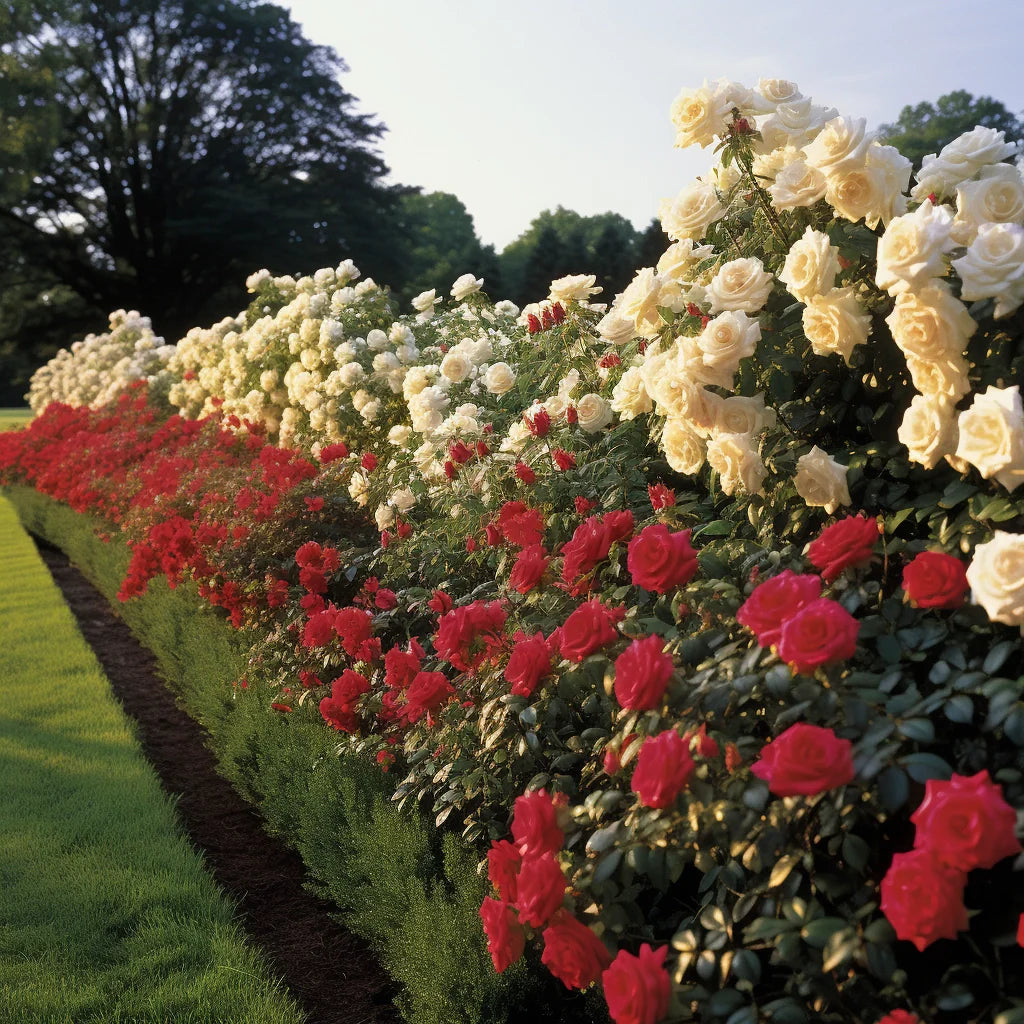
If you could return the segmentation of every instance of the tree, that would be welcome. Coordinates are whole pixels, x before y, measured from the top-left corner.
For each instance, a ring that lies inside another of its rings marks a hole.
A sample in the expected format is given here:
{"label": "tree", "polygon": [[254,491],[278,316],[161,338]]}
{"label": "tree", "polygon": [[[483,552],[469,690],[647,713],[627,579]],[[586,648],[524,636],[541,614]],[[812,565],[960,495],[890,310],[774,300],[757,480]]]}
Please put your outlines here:
{"label": "tree", "polygon": [[345,64],[332,49],[310,43],[282,7],[250,0],[11,0],[0,9],[0,57],[19,86],[0,89],[0,124],[7,134],[0,150],[0,173],[18,184],[0,195],[0,233],[11,237],[30,264],[46,267],[92,307],[135,306],[152,317],[156,328],[171,338],[192,324],[237,310],[244,301],[240,281],[263,265],[277,272],[314,268],[353,255],[363,270],[387,279],[397,264],[389,216],[399,193],[379,185],[387,169],[372,147],[384,128],[370,117],[353,111],[354,99],[338,83]]}
{"label": "tree", "polygon": [[920,168],[925,155],[938,153],[943,147],[963,133],[979,125],[1004,131],[1008,142],[1024,139],[1024,124],[1001,102],[987,96],[976,97],[964,90],[958,90],[942,96],[934,103],[926,102],[905,106],[894,123],[881,125],[878,129],[881,141],[897,147],[913,164],[915,171]]}

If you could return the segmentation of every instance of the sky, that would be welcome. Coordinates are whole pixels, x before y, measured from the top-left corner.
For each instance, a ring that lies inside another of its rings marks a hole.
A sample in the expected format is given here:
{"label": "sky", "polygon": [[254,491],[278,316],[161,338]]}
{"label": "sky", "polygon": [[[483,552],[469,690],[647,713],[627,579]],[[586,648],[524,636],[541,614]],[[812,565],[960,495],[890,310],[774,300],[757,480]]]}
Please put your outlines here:
{"label": "sky", "polygon": [[651,221],[662,197],[672,196],[712,164],[711,150],[674,148],[668,108],[680,89],[723,77],[754,87],[761,77],[789,78],[817,103],[866,119],[871,127],[897,118],[903,105],[933,100],[957,88],[998,99],[1018,115],[1024,113],[1024,73],[1020,47],[1024,32],[1024,5],[1010,0],[975,0],[971,3],[866,0],[842,4],[827,0],[693,2],[689,0],[360,0],[281,0],[312,41],[334,47],[350,67],[341,82],[363,112],[376,115],[389,129],[378,148],[391,170],[390,181],[456,194],[473,216],[478,236],[501,251],[541,211],[562,205],[585,215],[618,211],[642,229]]}

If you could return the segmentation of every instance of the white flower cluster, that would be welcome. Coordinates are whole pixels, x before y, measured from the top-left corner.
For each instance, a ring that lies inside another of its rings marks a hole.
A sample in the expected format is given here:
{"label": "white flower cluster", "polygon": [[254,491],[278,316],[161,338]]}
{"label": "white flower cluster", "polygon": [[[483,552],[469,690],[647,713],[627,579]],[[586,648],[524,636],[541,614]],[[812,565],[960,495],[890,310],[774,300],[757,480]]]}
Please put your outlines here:
{"label": "white flower cluster", "polygon": [[92,334],[62,350],[32,376],[27,400],[37,414],[51,402],[61,402],[69,405],[98,407],[110,402],[134,382],[145,381],[158,390],[166,390],[170,385],[169,361],[174,349],[153,333],[150,320],[137,312],[120,309],[110,314],[108,332],[97,335]]}

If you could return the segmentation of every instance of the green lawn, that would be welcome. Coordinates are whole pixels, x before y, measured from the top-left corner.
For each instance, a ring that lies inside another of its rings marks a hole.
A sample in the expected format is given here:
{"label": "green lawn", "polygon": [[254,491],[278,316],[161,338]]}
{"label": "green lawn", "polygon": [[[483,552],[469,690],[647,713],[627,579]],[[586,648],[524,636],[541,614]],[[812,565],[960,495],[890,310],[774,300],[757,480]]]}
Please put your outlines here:
{"label": "green lawn", "polygon": [[33,415],[32,410],[28,408],[0,408],[0,431],[20,426],[32,419]]}
{"label": "green lawn", "polygon": [[262,956],[247,947],[233,921],[233,911],[180,831],[170,803],[141,754],[134,734],[41,560],[6,499],[0,498],[0,780],[0,1020],[7,1024],[228,1024],[299,1024],[303,1017],[272,977]]}

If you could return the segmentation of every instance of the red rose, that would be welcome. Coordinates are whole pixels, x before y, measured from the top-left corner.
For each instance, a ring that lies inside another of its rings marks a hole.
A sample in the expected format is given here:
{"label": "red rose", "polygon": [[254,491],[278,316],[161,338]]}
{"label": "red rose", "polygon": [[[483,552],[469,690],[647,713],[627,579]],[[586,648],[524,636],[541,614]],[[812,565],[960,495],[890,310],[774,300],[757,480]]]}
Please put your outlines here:
{"label": "red rose", "polygon": [[582,662],[586,657],[612,642],[618,637],[615,625],[625,617],[625,610],[622,606],[608,607],[595,598],[580,605],[569,616],[561,628],[560,648],[562,656],[573,662]]}
{"label": "red rose", "polygon": [[799,575],[788,569],[756,587],[737,612],[736,618],[739,623],[752,631],[761,647],[770,647],[778,643],[783,621],[809,603],[820,597],[821,579],[815,575]]}
{"label": "red rose", "polygon": [[536,479],[536,475],[532,468],[521,460],[515,463],[514,472],[517,478],[525,484],[529,485],[535,483]]}
{"label": "red rose", "polygon": [[345,704],[329,696],[323,698],[319,703],[319,710],[323,719],[335,729],[351,734],[357,732],[361,725],[361,717],[351,709],[351,705]]}
{"label": "red rose", "polygon": [[529,508],[524,502],[510,501],[505,503],[499,511],[496,525],[507,541],[515,546],[523,547],[542,542],[544,522],[541,514],[538,510]]}
{"label": "red rose", "polygon": [[812,564],[821,571],[825,582],[833,580],[847,568],[866,564],[871,558],[880,533],[878,522],[863,515],[847,517],[825,528],[816,540],[809,545],[807,555]]}
{"label": "red rose", "polygon": [[566,471],[576,466],[576,460],[573,454],[561,448],[556,448],[552,453],[552,458],[554,463],[559,470]]}
{"label": "red rose", "polygon": [[516,847],[523,856],[536,856],[543,853],[556,853],[561,849],[564,841],[564,834],[557,821],[555,802],[545,789],[541,789],[518,796],[514,803],[511,830]]}
{"label": "red rose", "polygon": [[629,539],[633,534],[635,523],[633,513],[629,510],[610,511],[604,515],[602,521],[612,542]]}
{"label": "red rose", "polygon": [[385,678],[385,686],[395,690],[404,690],[421,669],[421,658],[414,650],[404,651],[399,646],[394,646],[384,654]]}
{"label": "red rose", "polygon": [[969,871],[975,868],[990,868],[1004,858],[1021,852],[1021,845],[1016,836],[1016,813],[1003,797],[1001,788],[990,780],[986,769],[970,777],[953,774],[949,781],[930,779],[925,784],[925,798],[911,817],[917,829],[914,848],[929,848],[947,865],[958,870]]}
{"label": "red rose", "polygon": [[894,855],[891,865],[881,883],[881,910],[895,930],[897,938],[911,941],[920,952],[939,938],[955,938],[958,931],[968,928],[967,912],[963,902],[963,891],[966,880],[966,874],[944,864],[932,849],[917,849]]}
{"label": "red rose", "polygon": [[908,1011],[900,1009],[891,1011],[877,1022],[877,1024],[920,1024],[919,1018]]}
{"label": "red rose", "polygon": [[604,944],[592,930],[580,922],[567,910],[558,910],[543,933],[544,947],[542,961],[554,976],[564,983],[569,989],[584,989],[599,978],[603,970],[610,965],[612,958]]}
{"label": "red rose", "polygon": [[645,740],[640,749],[630,788],[639,795],[642,805],[653,808],[665,808],[672,804],[693,773],[695,765],[689,750],[689,744],[673,728]]}
{"label": "red rose", "polygon": [[439,614],[444,614],[451,610],[453,606],[452,598],[442,590],[436,589],[427,603],[427,607]]}
{"label": "red rose", "polygon": [[308,648],[315,648],[324,646],[334,639],[335,634],[334,629],[336,611],[332,607],[311,615],[304,627],[302,637],[302,645]]}
{"label": "red rose", "polygon": [[615,660],[614,693],[621,707],[633,710],[651,710],[662,703],[666,689],[674,669],[672,658],[664,650],[664,640],[659,636],[654,635],[636,640]]}
{"label": "red rose", "polygon": [[509,904],[486,897],[479,911],[495,971],[501,973],[520,958],[525,947],[525,934],[512,908]]}
{"label": "red rose", "polygon": [[651,504],[654,511],[658,511],[676,505],[676,496],[674,491],[661,483],[648,485],[648,493]]}
{"label": "red rose", "polygon": [[374,471],[378,464],[378,460],[375,454],[371,452],[363,454],[361,461],[361,466],[366,472],[371,473]]}
{"label": "red rose", "polygon": [[347,607],[337,611],[334,620],[334,628],[341,640],[346,653],[353,658],[357,658],[365,653],[364,643],[369,640],[371,634],[373,617],[369,612],[353,607]]}
{"label": "red rose", "polygon": [[753,774],[767,782],[772,793],[778,796],[814,795],[850,782],[854,777],[854,771],[851,741],[840,738],[830,729],[804,723],[796,723],[762,748],[759,760],[750,767]]}
{"label": "red rose", "polygon": [[604,523],[597,516],[592,516],[578,526],[571,539],[562,546],[561,553],[563,557],[562,579],[574,596],[589,589],[589,579],[585,581],[581,579],[607,557],[612,543],[610,532]]}
{"label": "red rose", "polygon": [[602,973],[601,980],[609,1013],[615,1024],[656,1024],[666,1016],[671,995],[671,980],[663,965],[668,951],[667,945],[654,949],[646,943],[641,946],[637,957],[621,950],[611,965]]}
{"label": "red rose", "polygon": [[574,499],[574,507],[577,514],[582,516],[586,514],[596,507],[597,503],[582,496],[576,496]]}
{"label": "red rose", "polygon": [[381,588],[375,593],[374,603],[376,608],[380,610],[390,610],[395,608],[398,602],[396,593],[388,588]]}
{"label": "red rose", "polygon": [[690,544],[690,529],[672,533],[665,524],[658,523],[647,527],[629,543],[627,564],[634,584],[650,591],[661,594],[679,585],[685,584],[696,574],[698,567],[696,553]]}
{"label": "red rose", "polygon": [[349,453],[347,446],[343,443],[335,443],[322,448],[319,457],[322,463],[327,464],[340,459],[347,458]]}
{"label": "red rose", "polygon": [[509,584],[511,588],[522,594],[527,593],[539,584],[547,568],[550,559],[542,544],[533,544],[525,547],[519,552],[509,578]]}
{"label": "red rose", "polygon": [[699,757],[706,758],[718,757],[721,749],[714,738],[707,735],[707,723],[703,723],[695,734],[688,733],[686,737],[689,743],[691,751],[695,751]]}
{"label": "red rose", "polygon": [[438,710],[455,696],[455,691],[443,673],[436,671],[432,672],[419,672],[413,679],[406,692],[406,703],[402,709],[404,717],[410,722],[415,722],[427,714]]}
{"label": "red rose", "polygon": [[819,598],[805,605],[794,614],[783,621],[777,646],[778,656],[800,674],[811,674],[820,666],[847,659],[855,653],[859,626],[858,621],[838,603],[828,598]]}
{"label": "red rose", "polygon": [[904,568],[902,584],[907,596],[916,607],[923,608],[956,609],[962,606],[970,585],[967,580],[965,565],[961,560],[941,552],[924,551]]}
{"label": "red rose", "polygon": [[549,414],[543,406],[538,404],[523,414],[524,421],[531,434],[537,437],[543,437],[549,432],[551,424],[551,419]]}
{"label": "red rose", "polygon": [[510,693],[519,696],[528,697],[532,695],[540,681],[551,673],[551,652],[549,644],[542,632],[538,631],[532,637],[518,631],[513,638],[514,646],[504,674],[506,680],[512,684]]}
{"label": "red rose", "polygon": [[506,613],[500,601],[488,602],[476,601],[469,605],[456,608],[439,618],[434,647],[439,657],[450,662],[457,669],[464,672],[474,672],[485,663],[493,660],[500,649],[504,640],[503,630],[506,617]]}
{"label": "red rose", "polygon": [[1024,913],[1022,913],[1018,921],[1017,936],[1017,944],[1022,947],[1024,947]]}
{"label": "red rose", "polygon": [[515,905],[521,921],[534,927],[543,927],[562,905],[567,883],[558,861],[553,854],[546,853],[536,856],[524,857],[517,879],[517,893]]}
{"label": "red rose", "polygon": [[506,840],[492,842],[488,855],[488,877],[501,899],[510,902],[515,900],[517,892],[517,876],[522,860],[520,853],[512,843]]}

